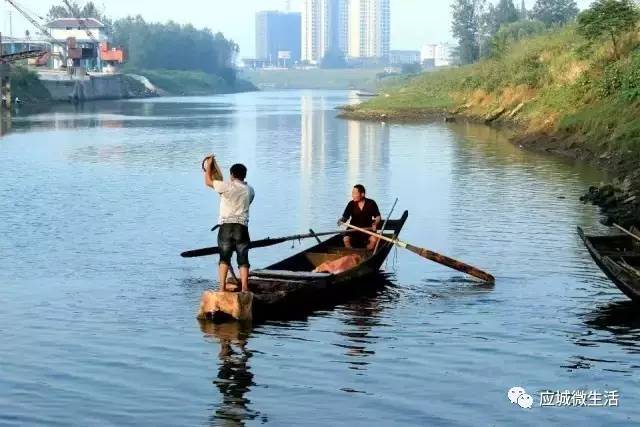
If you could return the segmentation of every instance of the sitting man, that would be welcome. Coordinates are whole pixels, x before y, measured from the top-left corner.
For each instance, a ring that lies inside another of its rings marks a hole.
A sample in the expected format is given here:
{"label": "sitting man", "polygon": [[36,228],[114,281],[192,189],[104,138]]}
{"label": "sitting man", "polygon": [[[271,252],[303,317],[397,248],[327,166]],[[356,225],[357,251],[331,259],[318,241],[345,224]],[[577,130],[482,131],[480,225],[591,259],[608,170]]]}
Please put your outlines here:
{"label": "sitting man", "polygon": [[[350,224],[362,228],[374,231],[378,229],[381,221],[381,217],[378,206],[374,200],[365,197],[366,192],[365,187],[359,184],[354,186],[352,193],[352,199],[347,205],[341,218],[339,219],[338,224],[344,223],[351,219]],[[365,247],[371,251],[375,248],[378,238],[359,232],[355,232],[347,235],[343,239],[345,247],[349,248],[356,247]]]}

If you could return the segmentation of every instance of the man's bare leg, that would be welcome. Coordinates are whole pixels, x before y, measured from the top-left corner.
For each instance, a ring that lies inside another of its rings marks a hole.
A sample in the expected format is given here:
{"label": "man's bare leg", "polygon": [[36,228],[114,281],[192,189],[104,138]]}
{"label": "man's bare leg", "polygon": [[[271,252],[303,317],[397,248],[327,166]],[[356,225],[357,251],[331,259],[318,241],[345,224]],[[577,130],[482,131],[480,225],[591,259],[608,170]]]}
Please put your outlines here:
{"label": "man's bare leg", "polygon": [[368,242],[367,246],[367,250],[372,251],[375,249],[376,244],[378,240],[379,239],[373,236],[370,236]]}
{"label": "man's bare leg", "polygon": [[219,263],[219,276],[220,290],[224,292],[225,290],[226,292],[226,281],[229,268],[228,264],[223,263]]}
{"label": "man's bare leg", "polygon": [[243,292],[247,292],[249,291],[248,282],[249,272],[249,268],[245,266],[243,266],[239,268],[240,272],[240,278],[242,287],[241,291]]}
{"label": "man's bare leg", "polygon": [[351,240],[350,236],[345,236],[343,239],[344,246],[347,248],[352,248],[351,241]]}

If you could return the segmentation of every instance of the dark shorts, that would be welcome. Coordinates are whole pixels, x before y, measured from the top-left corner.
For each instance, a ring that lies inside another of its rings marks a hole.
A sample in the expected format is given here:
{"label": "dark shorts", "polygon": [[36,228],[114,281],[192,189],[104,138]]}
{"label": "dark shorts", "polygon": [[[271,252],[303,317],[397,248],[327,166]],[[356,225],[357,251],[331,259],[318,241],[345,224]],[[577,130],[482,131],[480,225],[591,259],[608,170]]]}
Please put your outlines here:
{"label": "dark shorts", "polygon": [[248,227],[241,224],[230,223],[221,225],[218,232],[218,245],[220,248],[220,263],[223,264],[230,265],[233,252],[235,251],[237,255],[238,267],[250,267],[248,255],[250,239]]}
{"label": "dark shorts", "polygon": [[366,248],[368,244],[369,240],[369,235],[359,232],[354,232],[349,234],[348,233],[352,247],[357,248]]}

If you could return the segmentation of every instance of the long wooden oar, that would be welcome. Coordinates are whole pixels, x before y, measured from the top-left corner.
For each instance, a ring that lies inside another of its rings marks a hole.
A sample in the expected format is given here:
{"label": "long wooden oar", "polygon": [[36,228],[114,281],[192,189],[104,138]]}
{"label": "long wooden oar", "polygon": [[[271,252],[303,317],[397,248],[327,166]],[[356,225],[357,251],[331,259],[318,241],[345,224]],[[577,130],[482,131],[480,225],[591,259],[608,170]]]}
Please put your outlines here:
{"label": "long wooden oar", "polygon": [[640,236],[638,236],[634,234],[630,231],[619,225],[615,223],[614,222],[613,226],[632,237],[639,241],[640,241]]}
{"label": "long wooden oar", "polygon": [[[304,234],[275,238],[267,238],[250,242],[249,249],[265,247],[282,243],[287,241],[298,240],[320,236],[349,233],[352,231],[338,230],[336,231]],[[182,252],[181,256],[186,258],[193,257],[200,257],[218,254],[220,251],[219,247],[215,246]]]}
{"label": "long wooden oar", "polygon": [[[381,234],[384,233],[385,228],[387,223],[393,212],[398,201],[398,198],[396,198],[392,207],[389,213],[386,217],[383,223],[381,231]],[[377,240],[373,252],[374,256],[377,251],[377,249],[379,245],[380,240]]]}
{"label": "long wooden oar", "polygon": [[415,246],[397,239],[392,239],[385,236],[374,233],[368,230],[345,223],[342,223],[350,228],[386,241],[403,248],[407,249],[424,258],[441,264],[456,270],[463,272],[480,279],[488,283],[494,283],[495,279],[492,275],[474,267],[454,259],[426,249]]}

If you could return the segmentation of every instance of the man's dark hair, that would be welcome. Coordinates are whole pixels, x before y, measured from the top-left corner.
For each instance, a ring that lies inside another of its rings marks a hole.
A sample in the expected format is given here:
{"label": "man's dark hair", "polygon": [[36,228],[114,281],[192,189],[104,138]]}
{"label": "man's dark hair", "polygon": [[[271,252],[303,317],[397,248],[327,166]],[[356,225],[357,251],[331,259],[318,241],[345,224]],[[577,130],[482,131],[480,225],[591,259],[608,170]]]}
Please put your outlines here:
{"label": "man's dark hair", "polygon": [[360,194],[366,194],[366,191],[364,186],[360,184],[358,184],[353,187],[358,190]]}
{"label": "man's dark hair", "polygon": [[247,168],[242,164],[235,164],[231,166],[230,171],[231,175],[237,179],[243,180],[246,178],[247,172]]}

